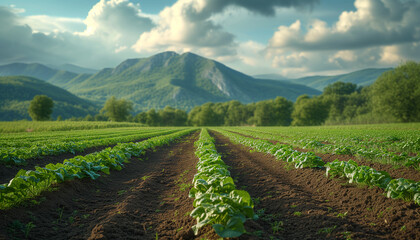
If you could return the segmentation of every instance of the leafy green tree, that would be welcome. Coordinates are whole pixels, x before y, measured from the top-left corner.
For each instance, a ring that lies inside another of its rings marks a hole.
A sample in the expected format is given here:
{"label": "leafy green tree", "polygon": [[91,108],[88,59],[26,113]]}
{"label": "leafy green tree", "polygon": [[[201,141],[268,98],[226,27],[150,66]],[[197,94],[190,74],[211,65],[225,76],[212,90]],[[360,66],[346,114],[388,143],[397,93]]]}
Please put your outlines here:
{"label": "leafy green tree", "polygon": [[167,106],[162,110],[160,110],[158,114],[159,114],[161,126],[183,126],[186,124],[187,120],[187,114],[184,110],[175,109],[169,106]]}
{"label": "leafy green tree", "polygon": [[104,106],[101,110],[101,113],[104,113],[105,116],[109,117],[110,120],[118,122],[127,121],[127,119],[133,109],[133,103],[124,99],[118,99],[117,100],[115,96],[112,96],[111,98],[106,101]]}
{"label": "leafy green tree", "polygon": [[28,111],[31,118],[35,121],[45,121],[50,119],[53,109],[54,103],[52,99],[45,95],[36,95],[30,103],[30,105]]}
{"label": "leafy green tree", "polygon": [[156,111],[156,110],[152,108],[148,112],[147,110],[146,124],[149,126],[159,126],[160,124],[160,119],[159,115]]}
{"label": "leafy green tree", "polygon": [[245,118],[245,106],[238,101],[234,100],[227,103],[227,109],[224,118],[224,125],[229,126],[239,126],[246,122]]}
{"label": "leafy green tree", "polygon": [[291,116],[293,109],[293,102],[286,99],[287,98],[281,97],[275,97],[277,98],[272,101],[274,114],[273,115],[274,119],[272,120],[273,125],[280,126],[287,126],[291,124],[292,120]]}
{"label": "leafy green tree", "polygon": [[319,125],[323,124],[328,116],[329,110],[327,104],[320,99],[315,97],[316,98],[310,98],[307,94],[299,96],[294,106],[294,109],[292,113],[292,119],[293,117],[292,125],[296,126]]}
{"label": "leafy green tree", "polygon": [[185,126],[187,123],[188,115],[185,111],[178,109],[175,110],[175,115],[174,126]]}
{"label": "leafy green tree", "polygon": [[273,125],[274,117],[274,109],[272,104],[270,104],[270,101],[261,101],[256,103],[256,107],[254,113],[254,120],[256,125],[259,126],[268,126]]}
{"label": "leafy green tree", "polygon": [[357,89],[357,85],[352,83],[346,83],[339,81],[337,82],[332,83],[334,84],[330,84],[324,88],[323,95],[337,94],[338,95],[348,95],[356,91]]}
{"label": "leafy green tree", "polygon": [[375,82],[372,86],[371,97],[373,110],[374,114],[388,118],[392,121],[411,122],[416,121],[420,121],[420,63],[410,61],[392,70],[383,73]]}
{"label": "leafy green tree", "polygon": [[147,118],[147,113],[145,112],[141,112],[137,114],[134,119],[135,122],[140,123],[146,124]]}

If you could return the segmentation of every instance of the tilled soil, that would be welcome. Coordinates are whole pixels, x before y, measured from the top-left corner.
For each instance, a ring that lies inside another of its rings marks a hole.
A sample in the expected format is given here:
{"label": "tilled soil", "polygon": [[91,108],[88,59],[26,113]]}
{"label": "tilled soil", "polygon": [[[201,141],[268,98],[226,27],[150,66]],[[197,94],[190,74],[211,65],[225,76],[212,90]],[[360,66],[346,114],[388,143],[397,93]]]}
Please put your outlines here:
{"label": "tilled soil", "polygon": [[[45,156],[41,156],[37,158],[27,159],[26,164],[22,166],[22,165],[18,166],[14,165],[6,166],[0,165],[0,183],[5,183],[12,179],[16,175],[18,171],[22,169],[27,170],[35,170],[35,167],[38,166],[42,167],[48,164],[62,163],[65,159],[69,159],[78,156],[84,156],[88,154],[96,152],[101,151],[107,148],[116,146],[116,143],[111,145],[100,146],[88,148],[84,150],[79,152],[75,152],[75,154],[70,153],[66,153],[55,155]],[[139,142],[144,140],[148,138],[144,138],[131,142]]]}
{"label": "tilled soil", "polygon": [[196,221],[188,215],[193,209],[193,199],[187,198],[193,177],[196,172],[195,166],[198,160],[194,154],[195,150],[193,143],[198,139],[198,131],[170,145],[158,148],[154,151],[148,151],[142,160],[133,158],[122,171],[112,171],[110,175],[102,176],[96,180],[87,179],[70,181],[57,186],[58,190],[45,193],[35,201],[8,211],[0,211],[0,239],[25,238],[26,232],[28,239],[170,239],[193,239],[215,235],[211,228],[205,228],[201,231],[199,236],[195,237],[191,229]]}
{"label": "tilled soil", "polygon": [[[277,161],[273,156],[255,152],[250,152],[250,148],[231,143],[229,139],[217,133],[211,132],[215,139],[218,152],[222,154],[224,162],[231,167],[230,171],[233,178],[237,180],[237,187],[247,190],[255,200],[255,210],[260,216],[260,220],[254,221],[248,221],[251,227],[247,224],[250,234],[241,236],[241,239],[255,238],[262,235],[264,240],[273,237],[280,239],[345,239],[349,236],[353,239],[420,239],[420,233],[419,206],[399,200],[387,199],[380,188],[368,188],[347,184],[342,181],[325,177],[325,171],[318,169],[294,169],[283,162]],[[267,238],[265,234],[271,235]]]}

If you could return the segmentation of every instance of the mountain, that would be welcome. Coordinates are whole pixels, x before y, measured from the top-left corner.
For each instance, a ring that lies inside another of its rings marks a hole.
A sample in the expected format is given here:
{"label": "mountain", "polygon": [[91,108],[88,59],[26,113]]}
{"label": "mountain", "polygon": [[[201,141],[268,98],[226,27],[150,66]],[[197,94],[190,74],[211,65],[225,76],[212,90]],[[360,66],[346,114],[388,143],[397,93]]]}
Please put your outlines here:
{"label": "mountain", "polygon": [[81,73],[82,74],[67,71],[65,70],[60,70],[49,67],[42,64],[36,63],[26,64],[28,63],[14,63],[0,66],[0,76],[27,76],[32,77],[46,81],[57,86],[63,87],[71,80],[77,78],[82,79],[86,79],[91,76],[91,74]]}
{"label": "mountain", "polygon": [[[190,53],[178,54],[174,52],[164,52],[147,58],[128,59],[114,68],[105,68],[93,74],[85,73],[76,73],[71,71],[59,70],[37,63],[30,64],[16,63],[0,66],[0,76],[23,75],[38,78],[54,85],[65,89],[79,97],[90,100],[101,105],[110,97],[124,98],[133,101],[135,111],[143,111],[152,108],[161,109],[167,105],[177,108],[187,110],[207,102],[222,102],[232,100],[238,100],[244,103],[248,103],[282,96],[293,101],[302,94],[317,95],[322,92],[306,86],[285,81],[279,81],[263,79],[257,79],[234,70],[218,62]],[[78,69],[66,69],[78,71]]]}
{"label": "mountain", "polygon": [[247,103],[283,96],[293,101],[302,94],[317,95],[321,92],[305,86],[293,83],[269,80],[256,79],[232,69],[218,62],[190,53],[178,54],[174,52],[164,52],[147,58],[135,59],[128,59],[114,68],[105,68],[86,79],[72,80],[62,87],[81,97],[102,103],[112,96],[119,98],[125,98],[134,102],[134,106],[137,111],[153,108],[161,109],[167,105],[177,108],[188,110],[195,106],[208,102],[222,102],[232,100],[238,100]]}
{"label": "mountain", "polygon": [[285,81],[289,80],[289,79],[279,74],[261,74],[257,75],[253,75],[254,78],[262,79],[279,80],[283,80]]}
{"label": "mountain", "polygon": [[75,73],[82,74],[94,74],[99,71],[95,69],[86,68],[71,64],[64,64],[56,66],[54,65],[47,65],[51,68],[59,70],[62,70]]}
{"label": "mountain", "polygon": [[269,79],[278,80],[287,80],[294,83],[301,84],[317,89],[321,91],[328,85],[338,81],[345,82],[350,82],[358,85],[359,86],[367,86],[373,84],[376,80],[382,73],[393,69],[391,68],[378,68],[380,69],[368,68],[370,69],[365,69],[340,75],[330,76],[311,76],[295,79],[287,79],[280,75],[275,74],[257,75],[258,76],[264,76]]}
{"label": "mountain", "polygon": [[50,97],[54,100],[54,105],[52,117],[54,119],[60,115],[65,118],[85,116],[88,114],[94,114],[98,111],[98,107],[91,103],[75,96],[67,91],[41,80],[34,78],[22,76],[9,76],[7,77],[0,77],[0,120],[3,121],[26,119],[30,119],[29,115],[27,110],[31,101],[35,95],[46,95]]}

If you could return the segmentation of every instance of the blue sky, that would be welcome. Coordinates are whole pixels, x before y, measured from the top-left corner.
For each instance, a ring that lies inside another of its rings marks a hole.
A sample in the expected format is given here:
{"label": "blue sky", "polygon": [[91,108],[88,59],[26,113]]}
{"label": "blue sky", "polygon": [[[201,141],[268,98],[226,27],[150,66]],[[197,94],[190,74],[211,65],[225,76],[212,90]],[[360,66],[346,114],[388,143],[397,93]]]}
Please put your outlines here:
{"label": "blue sky", "polygon": [[0,8],[0,64],[15,62],[70,63],[93,68],[113,67],[127,58],[146,57],[164,51],[171,50],[180,53],[191,51],[206,57],[214,59],[245,73],[252,74],[276,73],[288,77],[297,77],[318,74],[337,74],[370,67],[386,67],[395,66],[407,60],[420,61],[420,17],[420,2],[403,0],[300,0],[296,1],[274,0],[256,1],[216,0],[76,0],[69,1],[59,0],[1,0]]}

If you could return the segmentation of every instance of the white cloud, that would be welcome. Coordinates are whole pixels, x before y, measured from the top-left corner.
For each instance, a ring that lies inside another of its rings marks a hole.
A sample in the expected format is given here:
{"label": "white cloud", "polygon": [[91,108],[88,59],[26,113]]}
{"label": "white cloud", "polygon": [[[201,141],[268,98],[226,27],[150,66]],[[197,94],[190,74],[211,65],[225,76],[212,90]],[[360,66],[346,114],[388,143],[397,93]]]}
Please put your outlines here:
{"label": "white cloud", "polygon": [[[152,20],[140,12],[139,5],[135,5],[126,0],[101,0],[90,11],[86,19],[52,17],[48,16],[19,16],[22,11],[7,7],[0,7],[0,63],[21,62],[62,63],[72,63],[88,67],[100,68],[106,66],[114,66],[127,58],[140,55],[131,50],[130,46],[135,43],[140,34],[151,29],[154,25]],[[74,25],[81,26],[86,30],[82,32],[74,32]]]}
{"label": "white cloud", "polygon": [[83,19],[77,18],[73,18],[55,17],[44,15],[34,15],[32,16],[28,16],[20,19],[20,23],[29,25],[33,31],[38,32],[48,33],[55,32],[72,32],[79,31],[85,28],[85,23],[84,25]]}
{"label": "white cloud", "polygon": [[135,5],[127,0],[102,0],[93,6],[84,22],[86,24],[86,28],[83,32],[79,33],[82,36],[101,38],[103,41],[112,42],[120,49],[120,47],[134,44],[139,36],[144,32],[148,31],[154,27],[153,21],[148,17],[143,16],[141,11],[139,5]]}
{"label": "white cloud", "polygon": [[266,50],[266,56],[272,60],[274,65],[293,75],[301,72],[314,73],[328,70],[341,69],[348,71],[369,67],[381,67],[394,66],[407,59],[420,60],[420,17],[420,2],[414,1],[392,0],[355,0],[356,11],[343,11],[336,23],[330,26],[322,20],[315,19],[307,26],[303,26],[299,20],[289,26],[279,26],[270,40]]}

